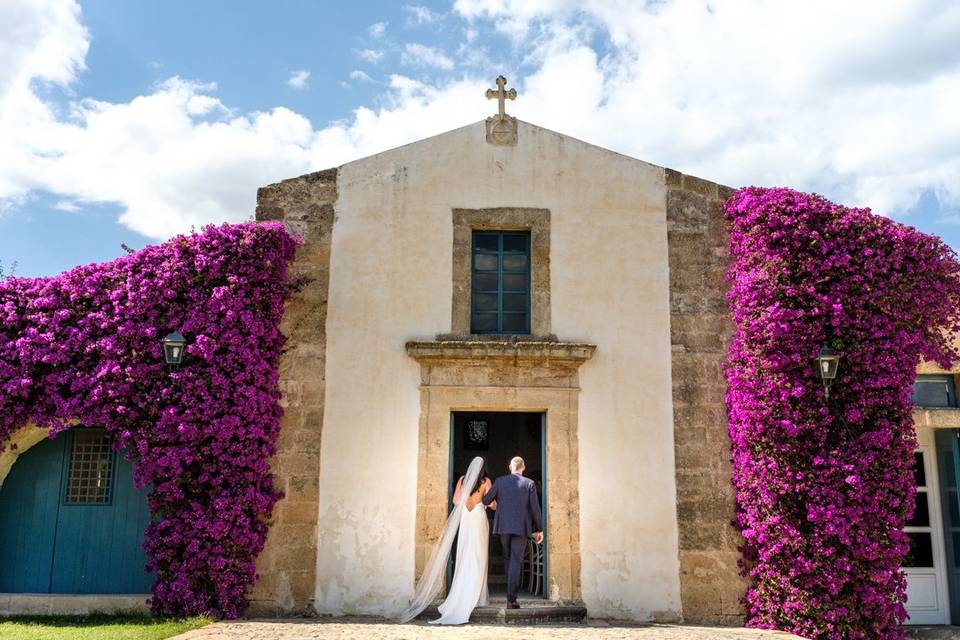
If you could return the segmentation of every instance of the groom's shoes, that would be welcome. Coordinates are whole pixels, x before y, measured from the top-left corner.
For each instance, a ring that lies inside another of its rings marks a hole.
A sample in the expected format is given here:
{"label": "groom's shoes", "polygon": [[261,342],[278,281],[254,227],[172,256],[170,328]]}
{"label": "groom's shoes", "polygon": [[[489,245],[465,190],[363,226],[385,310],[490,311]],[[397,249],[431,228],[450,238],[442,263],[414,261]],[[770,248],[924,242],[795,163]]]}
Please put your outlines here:
{"label": "groom's shoes", "polygon": [[516,602],[508,602],[506,606],[507,609],[520,609],[520,605]]}

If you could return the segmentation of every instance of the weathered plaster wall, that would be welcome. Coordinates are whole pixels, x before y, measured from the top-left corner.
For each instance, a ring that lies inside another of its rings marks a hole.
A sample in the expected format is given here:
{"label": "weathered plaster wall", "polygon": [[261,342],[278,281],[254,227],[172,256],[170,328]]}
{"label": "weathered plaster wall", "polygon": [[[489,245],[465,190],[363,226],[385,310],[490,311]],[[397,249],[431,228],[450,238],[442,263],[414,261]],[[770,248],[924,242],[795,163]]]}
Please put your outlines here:
{"label": "weathered plaster wall", "polygon": [[722,369],[733,327],[724,295],[727,289],[724,279],[728,264],[727,240],[720,201],[728,195],[726,187],[667,169],[666,173],[670,279],[670,311],[677,501],[682,604],[686,622],[737,624],[742,622],[741,598],[746,586],[737,571],[739,536],[730,524],[733,517],[733,492],[731,484],[730,447],[724,401],[726,386]]}
{"label": "weathered plaster wall", "polygon": [[9,440],[1,444],[3,448],[0,452],[0,489],[2,489],[3,483],[19,456],[24,454],[30,448],[43,440],[49,434],[46,430],[31,424],[28,424],[12,434]]}
{"label": "weathered plaster wall", "polygon": [[404,342],[451,333],[451,281],[452,213],[453,208],[527,207],[551,210],[552,329],[560,339],[597,343],[597,353],[580,373],[579,460],[583,599],[593,615],[640,619],[676,619],[680,610],[670,382],[669,308],[664,170],[524,123],[519,124],[519,142],[514,148],[486,144],[483,122],[340,167],[331,259],[323,443],[321,454],[316,608],[321,613],[395,613],[406,604],[413,590],[420,384],[417,364],[404,352]]}
{"label": "weathered plaster wall", "polygon": [[290,270],[292,277],[304,278],[303,286],[288,300],[281,328],[288,341],[281,358],[279,374],[284,412],[277,444],[278,453],[272,461],[275,483],[286,495],[275,508],[265,548],[257,560],[258,579],[251,595],[250,615],[276,615],[294,612],[311,612],[313,608],[317,544],[318,483],[325,386],[326,317],[333,204],[337,198],[335,169],[310,174],[268,186],[258,190],[257,220],[282,220],[288,229],[303,239]]}

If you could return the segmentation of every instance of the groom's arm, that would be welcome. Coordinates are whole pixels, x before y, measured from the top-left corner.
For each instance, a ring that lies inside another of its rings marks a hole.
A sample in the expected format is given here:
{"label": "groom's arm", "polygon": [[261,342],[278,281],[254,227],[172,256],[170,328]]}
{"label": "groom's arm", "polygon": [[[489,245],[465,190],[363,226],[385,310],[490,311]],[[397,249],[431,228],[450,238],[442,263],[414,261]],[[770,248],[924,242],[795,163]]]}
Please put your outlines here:
{"label": "groom's arm", "polygon": [[498,481],[495,481],[490,489],[487,493],[483,496],[482,501],[485,506],[490,506],[492,502],[496,499],[498,490]]}
{"label": "groom's arm", "polygon": [[529,506],[534,523],[534,532],[542,532],[541,514],[541,510],[537,494],[536,487],[532,482],[529,494]]}

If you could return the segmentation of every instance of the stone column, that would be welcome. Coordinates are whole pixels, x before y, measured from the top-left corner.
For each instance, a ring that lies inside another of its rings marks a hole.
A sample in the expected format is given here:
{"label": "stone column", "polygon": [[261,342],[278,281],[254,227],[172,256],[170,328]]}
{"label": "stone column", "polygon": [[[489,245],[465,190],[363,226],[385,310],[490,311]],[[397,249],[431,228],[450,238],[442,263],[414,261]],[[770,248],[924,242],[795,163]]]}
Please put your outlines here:
{"label": "stone column", "polygon": [[726,386],[722,369],[733,327],[725,299],[728,259],[727,239],[720,202],[730,193],[728,188],[666,168],[666,199],[670,284],[673,399],[681,596],[684,621],[717,624],[742,624],[743,618],[741,599],[747,585],[737,572],[739,535],[730,524],[735,513],[731,481],[730,448],[724,400]]}
{"label": "stone column", "polygon": [[291,277],[303,277],[305,283],[287,302],[281,329],[288,340],[280,361],[280,386],[284,411],[275,457],[272,462],[275,483],[286,495],[275,507],[265,548],[257,560],[258,579],[251,595],[250,615],[282,615],[294,613],[312,613],[316,582],[317,525],[319,505],[319,468],[325,392],[325,372],[326,322],[332,225],[337,194],[336,169],[305,175],[258,189],[256,215],[258,221],[282,221],[289,231],[300,236],[303,241],[290,268]]}

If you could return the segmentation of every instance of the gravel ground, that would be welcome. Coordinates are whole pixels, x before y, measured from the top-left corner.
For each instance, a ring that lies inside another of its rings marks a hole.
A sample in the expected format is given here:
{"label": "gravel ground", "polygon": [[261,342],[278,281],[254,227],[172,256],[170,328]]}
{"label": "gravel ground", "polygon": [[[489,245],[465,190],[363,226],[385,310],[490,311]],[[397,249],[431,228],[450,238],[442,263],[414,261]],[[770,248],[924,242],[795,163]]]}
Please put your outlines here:
{"label": "gravel ground", "polygon": [[522,625],[492,625],[472,624],[456,627],[438,627],[421,623],[402,625],[367,619],[320,619],[296,619],[223,621],[176,636],[173,640],[429,640],[461,639],[466,640],[499,640],[510,637],[525,640],[771,640],[799,640],[799,637],[786,633],[727,627],[709,627],[674,625],[630,625],[592,621],[581,624],[528,626]]}

